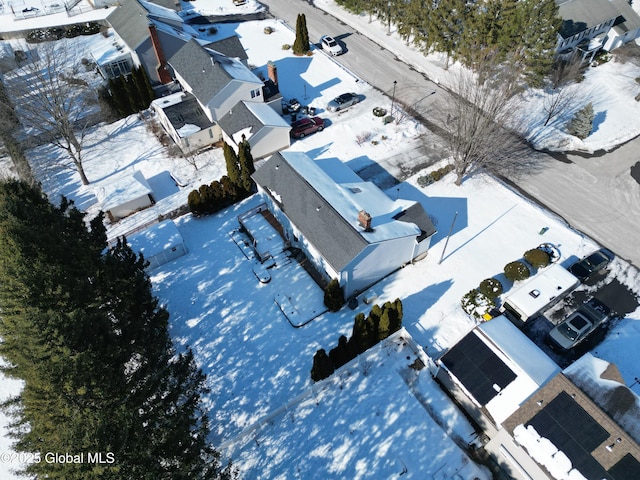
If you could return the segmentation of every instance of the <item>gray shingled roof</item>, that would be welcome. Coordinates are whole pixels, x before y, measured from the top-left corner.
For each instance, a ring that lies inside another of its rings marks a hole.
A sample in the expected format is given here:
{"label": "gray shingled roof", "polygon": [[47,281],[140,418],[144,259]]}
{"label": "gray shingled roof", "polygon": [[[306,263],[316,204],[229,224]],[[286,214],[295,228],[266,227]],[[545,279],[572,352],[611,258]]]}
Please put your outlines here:
{"label": "gray shingled roof", "polygon": [[394,217],[394,219],[415,224],[421,229],[421,235],[416,239],[420,242],[436,233],[436,230],[430,218],[420,203],[416,203]]}
{"label": "gray shingled roof", "polygon": [[144,42],[150,36],[148,28],[149,22],[147,17],[148,13],[136,0],[124,0],[121,5],[108,15],[107,20],[128,47],[134,50]]}
{"label": "gray shingled roof", "polygon": [[614,2],[607,0],[556,0],[559,9],[559,13],[563,21],[559,34],[564,38],[568,38],[582,31],[617,17],[621,14],[619,5]]}
{"label": "gray shingled roof", "polygon": [[316,248],[323,257],[336,271],[340,271],[367,246],[366,240],[320,195],[288,163],[280,153],[276,153],[253,174],[255,182],[268,192],[274,192],[278,195],[281,202],[277,202],[290,220],[302,233],[307,240]]}
{"label": "gray shingled roof", "polygon": [[240,102],[234,106],[230,112],[226,114],[218,121],[221,128],[225,132],[230,136],[243,129],[250,127],[252,132],[254,134],[264,126],[262,122],[251,112],[243,102]]}
{"label": "gray shingled roof", "polygon": [[185,97],[183,101],[162,109],[167,117],[176,130],[178,130],[187,124],[199,126],[201,130],[206,129],[214,125],[205,114],[197,100],[194,96],[188,93],[185,93]]}
{"label": "gray shingled roof", "polygon": [[245,49],[241,43],[237,35],[233,35],[233,36],[206,44],[205,47],[216,51],[228,57],[237,58],[243,61],[249,59]]}

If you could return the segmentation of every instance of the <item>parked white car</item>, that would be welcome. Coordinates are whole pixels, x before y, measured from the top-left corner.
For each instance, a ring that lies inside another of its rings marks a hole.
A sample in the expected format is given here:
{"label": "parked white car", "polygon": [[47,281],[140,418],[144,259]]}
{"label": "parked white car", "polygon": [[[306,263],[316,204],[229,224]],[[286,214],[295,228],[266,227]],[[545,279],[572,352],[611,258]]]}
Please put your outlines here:
{"label": "parked white car", "polygon": [[334,56],[341,55],[343,51],[342,47],[338,44],[336,40],[330,36],[326,35],[321,37],[320,42],[322,49],[328,53]]}

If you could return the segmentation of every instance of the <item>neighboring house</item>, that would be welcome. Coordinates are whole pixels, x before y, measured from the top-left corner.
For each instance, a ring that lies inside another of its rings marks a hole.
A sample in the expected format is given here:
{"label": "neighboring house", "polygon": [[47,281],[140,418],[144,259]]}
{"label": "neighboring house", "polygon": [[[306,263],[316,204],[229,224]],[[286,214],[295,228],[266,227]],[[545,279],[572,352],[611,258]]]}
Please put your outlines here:
{"label": "neighboring house", "polygon": [[303,152],[287,152],[275,153],[254,173],[253,177],[269,209],[281,225],[285,239],[289,244],[304,251],[325,279],[337,278],[346,297],[354,296],[401,267],[426,255],[435,228],[420,203],[406,200],[392,200],[372,183],[364,181],[338,159],[314,161]]}
{"label": "neighboring house", "polygon": [[169,262],[187,253],[183,238],[173,220],[166,220],[155,224],[127,238],[127,242],[135,252],[142,253],[146,261],[150,262],[147,269],[152,269]]}
{"label": "neighboring house", "polygon": [[[174,10],[141,0],[124,0],[106,19],[115,32],[115,45],[126,47],[130,56],[131,66],[143,66],[153,85],[169,83],[173,81],[167,68],[167,58],[171,57],[184,43],[197,36],[197,32],[180,17]],[[101,71],[109,69],[102,67]]]}
{"label": "neighboring house", "polygon": [[209,146],[223,139],[221,127],[208,119],[195,97],[187,92],[178,92],[155,100],[151,104],[152,110],[156,113],[156,117],[166,132],[184,153],[193,153]]}
{"label": "neighboring house", "polygon": [[102,212],[105,212],[111,221],[115,222],[137,211],[142,210],[154,204],[153,191],[143,175],[140,171],[136,171],[131,175],[123,176],[96,184],[94,187],[95,194],[100,204]]}
{"label": "neighboring house", "polygon": [[204,47],[195,40],[191,40],[182,46],[169,60],[175,78],[180,84],[184,90],[192,94],[198,99],[209,119],[213,122],[217,121],[243,100],[258,102],[262,102],[262,92],[263,82],[237,59],[227,57],[219,53]]}
{"label": "neighboring house", "polygon": [[640,37],[640,17],[626,0],[557,0],[560,16],[563,20],[559,35],[557,50],[560,55],[570,55],[579,54],[584,62],[590,62],[601,48],[610,51]]}
{"label": "neighboring house", "polygon": [[638,433],[640,429],[640,399],[626,386],[617,368],[613,365],[587,354],[551,380],[526,401],[504,423],[504,427],[513,437],[545,471],[549,479],[635,480],[640,478],[640,447],[638,443]]}
{"label": "neighboring house", "polygon": [[496,457],[513,479],[548,479],[542,469],[533,462],[525,450],[516,445],[501,424],[519,409],[521,405],[560,372],[560,368],[528,338],[504,316],[499,316],[478,326],[447,351],[437,362],[439,366],[436,377],[482,429],[490,440],[484,448]]}
{"label": "neighboring house", "polygon": [[224,140],[237,151],[238,145],[243,138],[247,139],[251,147],[251,152],[254,159],[259,159],[290,146],[290,138],[289,134],[291,127],[272,107],[265,103],[241,101],[218,121],[223,132]]}

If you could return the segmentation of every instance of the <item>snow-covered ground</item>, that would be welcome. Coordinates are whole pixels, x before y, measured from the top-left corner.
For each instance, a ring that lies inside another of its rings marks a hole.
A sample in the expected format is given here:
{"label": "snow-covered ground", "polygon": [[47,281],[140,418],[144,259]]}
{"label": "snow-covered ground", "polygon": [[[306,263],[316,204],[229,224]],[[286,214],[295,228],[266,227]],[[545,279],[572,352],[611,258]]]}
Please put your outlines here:
{"label": "snow-covered ground", "polygon": [[[333,349],[340,335],[350,335],[354,314],[370,309],[360,301],[357,309],[323,314],[302,328],[293,328],[273,301],[278,294],[287,294],[295,304],[317,306],[322,302],[322,291],[295,262],[279,264],[270,270],[272,281],[263,285],[255,276],[250,263],[228,233],[238,228],[238,216],[261,202],[255,196],[218,214],[203,218],[186,215],[176,221],[189,253],[152,271],[154,291],[171,314],[171,334],[178,344],[191,346],[212,390],[205,400],[212,413],[213,441],[236,463],[246,478],[330,478],[395,477],[405,470],[416,479],[430,473],[435,478],[488,478],[486,472],[477,470],[451,439],[471,440],[471,430],[454,405],[444,398],[425,370],[417,373],[407,367],[416,359],[414,350],[394,340],[347,368],[334,379],[313,389],[309,374],[313,355],[318,348]],[[377,294],[379,303],[401,297],[404,308],[404,328],[429,355],[437,356],[476,325],[460,308],[460,298],[483,279],[494,275],[510,287],[501,273],[503,266],[544,241],[558,245],[564,266],[592,250],[597,244],[489,176],[478,175],[456,188],[451,175],[423,189],[416,184],[420,173],[388,191],[390,197],[420,201],[438,228],[428,257],[386,278],[363,295]],[[366,100],[342,114],[319,113],[329,121],[324,131],[292,144],[292,150],[304,151],[314,159],[339,159],[355,170],[410,149],[427,132],[414,121],[384,125],[370,111],[382,101],[382,95],[317,50],[312,57],[295,58],[280,45],[293,42],[294,34],[277,20],[222,25],[215,39],[237,32],[248,51],[249,63],[264,73],[267,60],[277,60],[283,95],[323,109],[327,101],[343,91],[357,91]],[[220,151],[214,150],[196,158],[198,170],[185,160],[170,157],[142,121],[133,115],[113,124],[94,127],[86,139],[86,171],[92,183],[138,169],[151,180],[158,201],[156,205],[111,227],[111,234],[124,234],[184,202],[189,191],[222,176],[225,167]],[[637,344],[640,328],[640,308],[622,320],[597,349],[599,357],[616,362],[627,384],[633,383],[640,360]],[[93,213],[98,210],[92,185],[84,187],[73,170],[40,170],[45,190],[55,199],[62,193],[75,200],[79,207]],[[636,270],[616,259],[610,273],[640,296],[640,279]],[[29,158],[39,165],[63,158],[52,146],[42,146],[28,152]],[[1,381],[3,398],[18,391],[19,383]],[[83,39],[91,49],[93,42],[110,41],[99,35]],[[198,0],[192,4],[216,9],[217,2]],[[6,463],[0,466],[1,478],[13,478]],[[179,178],[184,187],[164,181],[170,173]],[[269,36],[262,32],[267,24],[276,30]],[[614,110],[599,128],[616,117]],[[9,445],[5,430],[0,446]],[[608,72],[601,65],[594,72]]]}

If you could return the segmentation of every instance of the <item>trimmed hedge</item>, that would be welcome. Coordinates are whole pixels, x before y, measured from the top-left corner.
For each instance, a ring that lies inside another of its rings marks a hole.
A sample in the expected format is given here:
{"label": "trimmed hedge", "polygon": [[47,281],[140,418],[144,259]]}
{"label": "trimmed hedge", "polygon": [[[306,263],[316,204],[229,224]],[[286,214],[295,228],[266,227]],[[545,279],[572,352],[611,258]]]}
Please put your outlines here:
{"label": "trimmed hedge", "polygon": [[487,278],[481,282],[478,289],[482,294],[491,299],[495,299],[496,298],[503,293],[503,287],[500,281],[494,278]]}
{"label": "trimmed hedge", "polygon": [[538,248],[528,250],[524,253],[523,257],[525,261],[535,268],[542,268],[547,266],[550,262],[550,257],[548,253]]}
{"label": "trimmed hedge", "polygon": [[477,289],[473,289],[463,296],[461,301],[461,305],[464,311],[475,318],[479,319],[490,310],[496,306],[496,305],[493,299],[486,296]]}
{"label": "trimmed hedge", "polygon": [[513,261],[504,266],[504,271],[505,275],[509,280],[514,281],[524,280],[530,276],[530,272],[527,266],[523,262],[519,261]]}

